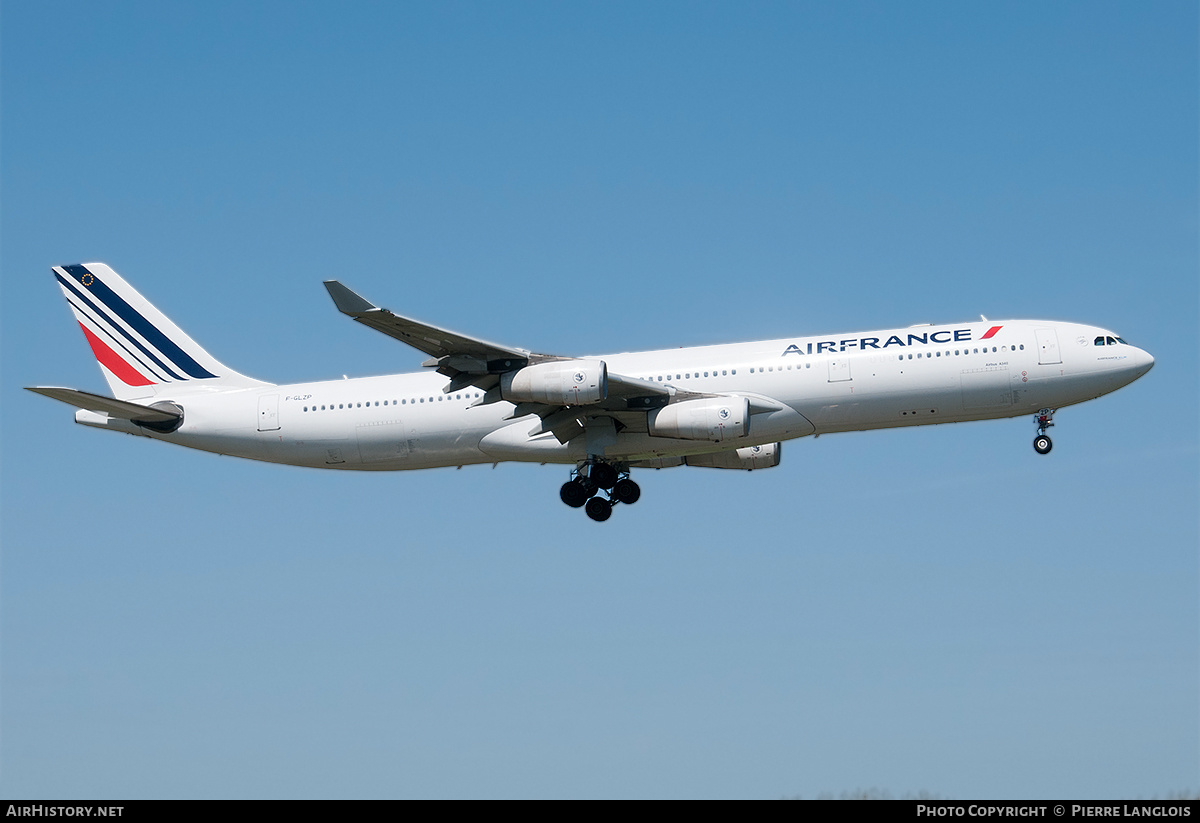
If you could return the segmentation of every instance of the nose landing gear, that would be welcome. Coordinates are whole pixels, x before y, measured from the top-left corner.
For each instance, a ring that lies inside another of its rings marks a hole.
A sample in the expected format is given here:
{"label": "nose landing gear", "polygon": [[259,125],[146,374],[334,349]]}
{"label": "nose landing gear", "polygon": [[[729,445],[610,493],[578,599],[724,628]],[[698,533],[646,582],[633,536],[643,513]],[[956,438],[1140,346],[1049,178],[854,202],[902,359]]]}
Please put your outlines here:
{"label": "nose landing gear", "polygon": [[1040,454],[1048,454],[1051,450],[1053,445],[1051,440],[1046,434],[1047,429],[1054,425],[1053,420],[1054,409],[1042,409],[1035,416],[1035,423],[1037,427],[1037,435],[1033,441],[1033,445],[1036,451]]}
{"label": "nose landing gear", "polygon": [[[634,504],[640,497],[640,488],[629,476],[629,470],[623,466],[592,460],[581,465],[572,472],[572,479],[562,485],[559,496],[565,504],[574,508],[584,507],[588,516],[599,523],[611,517],[613,505],[617,503]],[[602,491],[607,497],[599,496]]]}

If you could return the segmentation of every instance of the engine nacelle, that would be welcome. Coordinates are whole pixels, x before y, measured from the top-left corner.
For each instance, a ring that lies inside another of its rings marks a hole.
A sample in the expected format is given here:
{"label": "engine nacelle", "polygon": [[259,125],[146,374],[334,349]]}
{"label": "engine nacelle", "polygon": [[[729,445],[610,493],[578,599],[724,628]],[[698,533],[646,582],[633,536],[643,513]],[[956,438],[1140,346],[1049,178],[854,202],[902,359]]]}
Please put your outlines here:
{"label": "engine nacelle", "polygon": [[744,436],[748,433],[750,416],[749,403],[746,398],[724,397],[718,398],[690,400],[671,404],[651,412],[648,416],[648,429],[651,436],[691,440],[704,440],[719,442]]}
{"label": "engine nacelle", "polygon": [[684,459],[688,466],[713,468],[750,470],[773,467],[779,465],[781,453],[781,444],[777,443],[748,447],[710,454],[689,456]]}
{"label": "engine nacelle", "polygon": [[502,374],[500,383],[501,397],[506,401],[515,403],[528,402],[552,405],[579,405],[599,403],[607,398],[607,364],[601,360],[570,360],[544,363],[528,366],[515,371]]}

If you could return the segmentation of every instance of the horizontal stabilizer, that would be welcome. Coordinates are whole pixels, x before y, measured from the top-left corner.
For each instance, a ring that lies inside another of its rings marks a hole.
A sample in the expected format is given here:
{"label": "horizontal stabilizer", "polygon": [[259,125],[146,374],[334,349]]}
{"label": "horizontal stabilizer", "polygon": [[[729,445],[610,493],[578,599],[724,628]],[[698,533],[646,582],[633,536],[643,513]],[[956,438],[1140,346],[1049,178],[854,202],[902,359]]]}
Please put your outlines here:
{"label": "horizontal stabilizer", "polygon": [[180,414],[172,411],[154,408],[63,387],[26,387],[29,391],[55,399],[81,409],[107,414],[111,417],[128,420],[139,423],[162,424],[173,423],[181,418]]}

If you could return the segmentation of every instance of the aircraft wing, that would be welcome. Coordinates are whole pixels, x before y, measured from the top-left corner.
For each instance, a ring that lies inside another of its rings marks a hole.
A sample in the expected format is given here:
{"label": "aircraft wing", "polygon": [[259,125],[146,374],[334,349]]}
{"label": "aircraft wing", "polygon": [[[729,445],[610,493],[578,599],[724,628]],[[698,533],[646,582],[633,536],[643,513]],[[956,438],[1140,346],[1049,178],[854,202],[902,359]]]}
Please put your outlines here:
{"label": "aircraft wing", "polygon": [[[335,279],[323,282],[339,311],[368,326],[432,356],[422,364],[452,378],[442,391],[448,394],[472,385],[486,392],[477,405],[500,401],[500,375],[534,364],[572,359],[493,343],[429,325],[376,306]],[[608,396],[599,403],[582,406],[567,406],[517,402],[509,420],[533,414],[542,419],[530,435],[551,431],[563,442],[582,434],[591,418],[610,417],[622,428],[632,426],[644,429],[647,412],[675,402],[717,395],[687,391],[668,385],[609,372],[607,376]],[[766,410],[759,404],[752,403],[756,411]]]}
{"label": "aircraft wing", "polygon": [[504,370],[518,367],[529,362],[532,353],[522,349],[505,346],[474,338],[395,314],[389,310],[376,306],[335,279],[324,283],[338,310],[359,322],[412,346],[438,359],[453,357],[477,362],[462,365],[486,366],[492,361],[510,361],[502,366]]}

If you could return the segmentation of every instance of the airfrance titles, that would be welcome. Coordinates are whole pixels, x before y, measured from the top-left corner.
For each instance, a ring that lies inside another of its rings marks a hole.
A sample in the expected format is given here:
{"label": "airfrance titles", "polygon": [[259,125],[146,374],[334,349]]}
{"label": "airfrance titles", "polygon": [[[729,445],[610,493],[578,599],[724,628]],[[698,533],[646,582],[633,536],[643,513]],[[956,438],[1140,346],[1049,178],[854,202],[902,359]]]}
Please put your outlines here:
{"label": "airfrance titles", "polygon": [[[904,337],[894,333],[881,343],[881,337],[864,337],[834,341],[809,342],[805,344],[792,344],[786,347],[781,356],[844,352],[848,350],[884,349],[894,346],[906,347],[918,344],[939,344],[943,345],[954,342],[970,342],[974,339],[970,328],[962,329],[947,329],[919,334],[907,333]],[[1003,326],[994,326],[978,339],[985,340],[992,338]]]}

